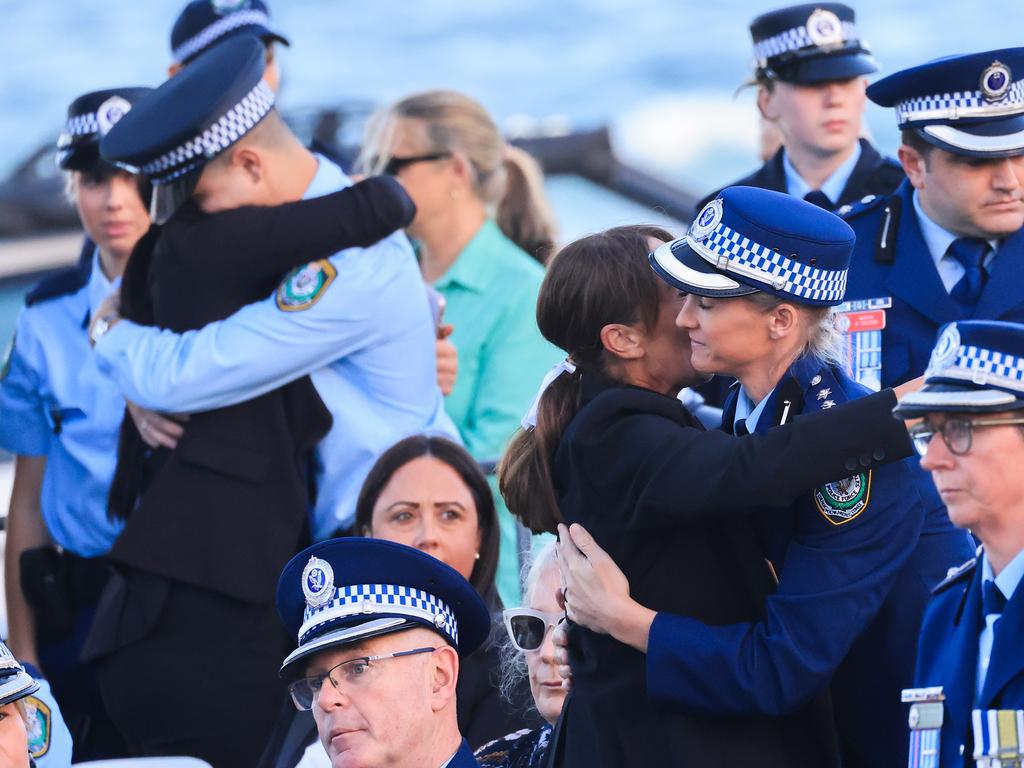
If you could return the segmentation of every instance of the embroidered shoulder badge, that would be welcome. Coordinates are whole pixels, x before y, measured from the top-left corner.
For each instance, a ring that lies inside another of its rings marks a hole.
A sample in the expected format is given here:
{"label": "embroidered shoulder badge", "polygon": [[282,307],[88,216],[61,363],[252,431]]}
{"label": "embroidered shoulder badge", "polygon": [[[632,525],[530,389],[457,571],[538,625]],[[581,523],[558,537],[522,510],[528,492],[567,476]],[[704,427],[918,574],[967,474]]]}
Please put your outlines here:
{"label": "embroidered shoulder badge", "polygon": [[307,264],[294,270],[287,275],[277,290],[276,302],[279,309],[283,311],[301,311],[310,308],[318,302],[337,275],[335,267],[326,259]]}
{"label": "embroidered shoulder badge", "polygon": [[843,480],[824,485],[814,490],[814,499],[819,512],[833,525],[837,526],[845,524],[856,518],[868,505],[870,495],[871,471],[852,476]]}
{"label": "embroidered shoulder badge", "polygon": [[28,751],[33,759],[39,759],[46,755],[50,748],[51,732],[51,710],[45,703],[35,696],[31,696],[26,699],[27,708],[31,717],[27,728],[28,742]]}

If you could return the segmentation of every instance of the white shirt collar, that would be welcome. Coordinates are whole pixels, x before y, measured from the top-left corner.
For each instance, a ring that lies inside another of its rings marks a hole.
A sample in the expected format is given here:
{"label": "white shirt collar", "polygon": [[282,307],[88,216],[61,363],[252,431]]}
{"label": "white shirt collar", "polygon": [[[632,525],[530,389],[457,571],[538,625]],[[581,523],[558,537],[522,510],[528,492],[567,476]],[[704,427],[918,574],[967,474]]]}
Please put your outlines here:
{"label": "white shirt collar", "polygon": [[997,587],[1007,600],[1011,599],[1015,591],[1024,577],[1024,550],[1022,550],[1002,570],[998,576],[995,575],[987,556],[983,554],[982,561],[982,580],[994,580]]}
{"label": "white shirt collar", "polygon": [[759,420],[763,412],[770,397],[771,393],[765,396],[760,402],[755,405],[752,400],[746,392],[742,385],[738,388],[736,410],[734,420],[734,433],[736,424],[742,419],[745,419],[745,426],[747,430],[751,434],[755,432]]}
{"label": "white shirt collar", "polygon": [[341,169],[338,165],[319,154],[314,154],[318,164],[316,173],[304,193],[303,199],[308,199],[329,194],[350,185],[351,180]]}
{"label": "white shirt collar", "polygon": [[[820,191],[827,195],[833,206],[837,204],[862,153],[860,142],[858,140],[850,157],[837,168],[820,187]],[[803,199],[812,189],[795,168],[790,161],[787,153],[783,149],[783,167],[786,181],[787,191],[789,195]]]}
{"label": "white shirt collar", "polygon": [[[958,236],[932,220],[923,209],[920,203],[918,191],[915,189],[912,196],[913,203],[924,241],[936,265],[944,258],[949,247]],[[998,246],[998,240],[988,240],[992,250],[987,257],[985,263],[987,267]]]}

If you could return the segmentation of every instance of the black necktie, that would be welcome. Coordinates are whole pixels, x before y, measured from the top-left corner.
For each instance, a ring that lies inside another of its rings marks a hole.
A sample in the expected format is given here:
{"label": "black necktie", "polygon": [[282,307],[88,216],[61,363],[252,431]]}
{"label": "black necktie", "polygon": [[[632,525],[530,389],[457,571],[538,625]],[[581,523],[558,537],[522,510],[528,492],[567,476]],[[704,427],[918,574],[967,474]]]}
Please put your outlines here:
{"label": "black necktie", "polygon": [[987,276],[983,266],[984,260],[990,249],[988,242],[978,238],[960,238],[953,241],[946,252],[961,264],[965,271],[963,276],[953,287],[950,292],[950,296],[966,310],[972,313],[976,306],[984,288]]}
{"label": "black necktie", "polygon": [[813,190],[805,195],[803,199],[806,201],[826,210],[832,211],[834,207],[832,202],[825,193],[819,190]]}
{"label": "black necktie", "polygon": [[983,581],[982,590],[983,611],[985,616],[994,615],[1001,615],[1007,601],[1006,598],[993,581],[991,579]]}
{"label": "black necktie", "polygon": [[746,418],[741,418],[736,421],[734,427],[734,431],[736,436],[745,436],[749,434],[746,424]]}

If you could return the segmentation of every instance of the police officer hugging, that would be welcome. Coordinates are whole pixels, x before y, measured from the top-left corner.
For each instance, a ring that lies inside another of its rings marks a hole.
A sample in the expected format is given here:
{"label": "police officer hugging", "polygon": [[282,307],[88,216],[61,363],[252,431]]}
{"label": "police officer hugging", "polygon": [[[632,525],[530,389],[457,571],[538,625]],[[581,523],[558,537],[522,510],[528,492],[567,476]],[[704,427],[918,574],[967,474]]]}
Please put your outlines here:
{"label": "police officer hugging", "polygon": [[[929,590],[972,550],[965,534],[953,528],[929,478],[912,459],[867,471],[874,455],[848,461],[849,476],[818,487],[784,511],[766,509],[754,513],[767,556],[781,577],[770,611],[785,628],[774,641],[784,647],[786,688],[817,694],[831,677],[831,693],[844,766],[897,765],[906,757],[906,737],[900,701],[901,681],[912,680],[916,637]],[[702,210],[685,238],[662,246],[650,257],[655,271],[678,289],[713,301],[700,311],[717,312],[724,303],[762,292],[799,307],[834,307],[843,301],[854,236],[840,217],[781,193],[748,187],[727,188]],[[812,347],[791,364],[768,395],[754,403],[740,380],[726,404],[722,425],[729,431],[762,433],[809,410],[827,409],[868,392],[836,364],[837,350],[816,352]],[[774,362],[754,361],[769,376]],[[746,681],[753,674],[735,669],[736,678]]]}

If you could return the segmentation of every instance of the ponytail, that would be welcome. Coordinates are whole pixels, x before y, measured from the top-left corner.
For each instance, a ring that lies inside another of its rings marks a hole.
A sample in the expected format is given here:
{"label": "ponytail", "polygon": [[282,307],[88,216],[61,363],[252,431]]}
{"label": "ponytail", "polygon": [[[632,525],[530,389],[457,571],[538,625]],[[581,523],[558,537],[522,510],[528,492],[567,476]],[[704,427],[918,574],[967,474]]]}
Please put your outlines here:
{"label": "ponytail", "polygon": [[554,214],[544,192],[543,172],[535,159],[525,151],[517,147],[507,146],[504,161],[506,181],[504,194],[498,204],[495,216],[497,223],[505,235],[524,251],[542,264],[546,263],[554,250],[557,230]]}

